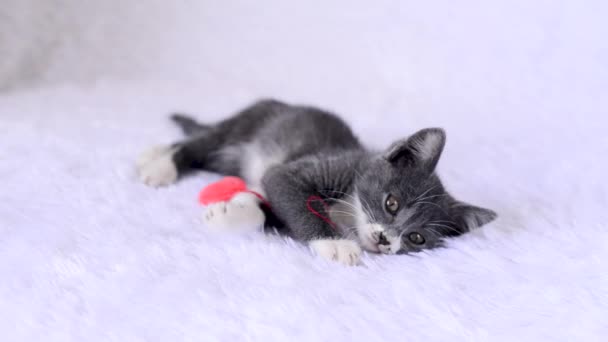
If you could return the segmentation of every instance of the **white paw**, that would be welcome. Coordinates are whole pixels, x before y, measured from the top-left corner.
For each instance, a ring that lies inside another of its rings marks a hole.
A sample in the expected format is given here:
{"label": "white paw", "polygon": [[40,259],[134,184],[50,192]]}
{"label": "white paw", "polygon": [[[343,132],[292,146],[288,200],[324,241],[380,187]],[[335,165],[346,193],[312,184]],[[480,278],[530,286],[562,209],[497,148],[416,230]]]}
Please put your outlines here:
{"label": "white paw", "polygon": [[166,153],[170,148],[169,146],[165,145],[158,145],[160,146],[155,146],[148,149],[141,153],[139,157],[136,162],[136,166],[139,170],[141,168],[158,157]]}
{"label": "white paw", "polygon": [[324,239],[320,240],[315,240],[310,242],[309,245],[316,254],[326,259],[340,262],[345,265],[353,266],[358,264],[361,256],[361,248],[355,241],[343,239]]}
{"label": "white paw", "polygon": [[178,177],[177,169],[173,160],[174,149],[168,146],[161,146],[152,148],[141,155],[136,164],[138,175],[140,180],[147,185],[155,187],[164,186],[174,183]]}
{"label": "white paw", "polygon": [[203,219],[208,227],[217,230],[225,230],[245,232],[246,231],[262,231],[265,220],[265,216],[259,205],[259,199],[254,195],[247,192],[236,194],[229,202],[220,202],[212,204],[206,207]]}

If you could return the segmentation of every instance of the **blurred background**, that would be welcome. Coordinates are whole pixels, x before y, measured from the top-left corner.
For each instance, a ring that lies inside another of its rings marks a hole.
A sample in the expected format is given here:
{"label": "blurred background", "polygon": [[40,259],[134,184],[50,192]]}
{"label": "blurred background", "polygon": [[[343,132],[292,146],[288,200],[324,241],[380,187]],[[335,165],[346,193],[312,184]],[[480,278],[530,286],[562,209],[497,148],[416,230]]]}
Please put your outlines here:
{"label": "blurred background", "polygon": [[[460,1],[434,0],[422,3],[417,1],[310,1],[304,2],[230,0],[226,1],[162,0],[123,1],[117,0],[1,0],[0,12],[0,89],[5,92],[36,86],[63,83],[89,84],[106,79],[164,80],[170,82],[213,83],[217,88],[321,102],[334,97],[382,101],[387,108],[403,105],[416,109],[431,106],[454,113],[482,111],[476,107],[489,101],[503,104],[492,113],[506,115],[506,109],[516,109],[522,101],[537,115],[541,115],[566,96],[570,97],[571,110],[588,111],[587,104],[597,100],[606,88],[607,73],[606,18],[608,6],[605,1]],[[449,108],[441,108],[441,102],[450,104]],[[394,91],[387,99],[387,89]]]}
{"label": "blurred background", "polygon": [[[21,123],[20,115],[55,115],[55,124],[40,123],[40,130],[56,134],[100,119],[99,125],[112,125],[122,135],[132,125],[138,125],[143,142],[156,143],[168,135],[167,112],[178,110],[189,112],[206,121],[218,120],[260,97],[273,97],[290,102],[307,103],[330,109],[345,117],[366,143],[379,148],[422,127],[437,126],[447,128],[449,141],[444,158],[446,165],[477,165],[483,158],[499,168],[512,159],[521,163],[511,175],[519,178],[548,172],[546,165],[568,162],[544,151],[556,148],[556,143],[573,142],[560,148],[573,152],[605,140],[608,80],[608,1],[473,1],[328,1],[313,0],[302,3],[280,1],[108,0],[0,0],[0,94],[43,92],[31,100],[14,100],[21,106],[28,102],[30,109],[6,110],[0,114]],[[154,123],[141,130],[143,117]]]}
{"label": "blurred background", "polygon": [[[543,153],[567,141],[573,142],[560,148],[573,152],[605,140],[608,109],[608,24],[608,1],[446,1],[328,1],[313,0],[301,3],[279,1],[109,0],[0,0],[0,94],[43,92],[32,100],[14,100],[21,106],[28,102],[30,110],[5,110],[1,115],[22,123],[21,115],[55,115],[55,124],[41,123],[40,129],[51,134],[106,118],[100,125],[116,127],[141,124],[143,117],[154,123],[142,131],[144,141],[156,141],[167,135],[166,113],[180,109],[207,121],[218,120],[260,97],[273,97],[290,102],[307,103],[330,109],[345,117],[366,143],[379,148],[422,127],[437,126],[447,128],[449,140],[444,158],[447,165],[476,165],[481,158],[501,167],[511,159],[522,163],[514,173],[522,177],[546,173],[548,164],[568,163],[553,154]],[[47,106],[51,98],[56,107]]]}

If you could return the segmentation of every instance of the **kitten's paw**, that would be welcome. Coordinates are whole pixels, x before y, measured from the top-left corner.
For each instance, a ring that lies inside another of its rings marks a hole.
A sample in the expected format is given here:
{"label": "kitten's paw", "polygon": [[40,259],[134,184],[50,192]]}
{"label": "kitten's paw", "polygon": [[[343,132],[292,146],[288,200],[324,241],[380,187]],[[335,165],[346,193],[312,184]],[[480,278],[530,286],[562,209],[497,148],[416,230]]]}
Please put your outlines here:
{"label": "kitten's paw", "polygon": [[359,245],[355,241],[343,239],[323,239],[321,240],[315,240],[310,242],[309,245],[316,254],[326,259],[336,261],[348,266],[358,265],[362,251]]}
{"label": "kitten's paw", "polygon": [[166,145],[158,145],[150,148],[141,153],[136,162],[136,166],[138,170],[144,166],[160,156],[166,153],[170,150],[170,147]]}
{"label": "kitten's paw", "polygon": [[147,185],[154,187],[165,186],[173,183],[177,180],[178,174],[176,166],[173,160],[174,149],[169,146],[158,146],[150,149],[142,154],[136,163],[138,175],[140,180]]}
{"label": "kitten's paw", "polygon": [[203,219],[206,225],[211,228],[216,230],[237,231],[245,232],[246,231],[258,231],[262,229],[265,221],[265,216],[259,205],[259,199],[251,193],[244,192],[236,195],[228,202],[219,202],[207,206]]}

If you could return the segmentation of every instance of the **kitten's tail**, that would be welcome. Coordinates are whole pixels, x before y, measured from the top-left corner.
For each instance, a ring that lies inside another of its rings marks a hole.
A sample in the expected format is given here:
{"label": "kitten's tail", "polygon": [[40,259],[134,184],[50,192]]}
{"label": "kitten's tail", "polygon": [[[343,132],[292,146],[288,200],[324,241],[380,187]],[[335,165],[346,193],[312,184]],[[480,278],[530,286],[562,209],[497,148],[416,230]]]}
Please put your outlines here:
{"label": "kitten's tail", "polygon": [[183,114],[176,113],[171,115],[171,119],[179,126],[186,135],[192,135],[203,132],[211,128],[211,126],[198,123],[197,121]]}

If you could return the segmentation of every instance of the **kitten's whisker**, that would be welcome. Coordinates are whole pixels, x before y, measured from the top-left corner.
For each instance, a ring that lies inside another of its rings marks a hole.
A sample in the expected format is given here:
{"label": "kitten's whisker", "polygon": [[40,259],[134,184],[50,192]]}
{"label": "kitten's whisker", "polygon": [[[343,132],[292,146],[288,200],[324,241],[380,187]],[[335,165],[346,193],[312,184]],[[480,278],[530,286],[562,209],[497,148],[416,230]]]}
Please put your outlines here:
{"label": "kitten's whisker", "polygon": [[456,222],[449,220],[434,220],[436,221],[431,221],[428,223],[447,223],[452,224],[456,226],[457,224]]}
{"label": "kitten's whisker", "polygon": [[358,178],[363,178],[359,171],[355,169],[352,170],[355,172],[356,176],[360,177]]}
{"label": "kitten's whisker", "polygon": [[440,195],[435,195],[427,196],[423,198],[419,199],[416,200],[418,201],[423,201],[431,198],[438,197],[443,197],[448,195],[446,194],[438,194]]}
{"label": "kitten's whisker", "polygon": [[426,227],[426,230],[431,233],[436,237],[438,238],[442,238],[442,235],[438,232],[432,228],[428,227]]}
{"label": "kitten's whisker", "polygon": [[[325,191],[329,191],[340,194],[347,196],[348,196],[354,200],[357,200],[357,197],[351,194],[344,192],[336,190],[327,190]],[[333,198],[331,199],[338,200],[337,198]]]}
{"label": "kitten's whisker", "polygon": [[333,200],[346,205],[351,208],[357,210],[355,209],[359,209],[356,206],[349,202],[341,199],[333,198],[331,199]]}
{"label": "kitten's whisker", "polygon": [[460,231],[459,231],[455,228],[447,225],[439,224],[427,223],[426,227],[427,226],[432,226],[443,227],[448,229],[457,233],[460,233]]}
{"label": "kitten's whisker", "polygon": [[356,218],[356,214],[355,216],[353,213],[342,211],[335,210],[331,210],[331,213],[342,214],[341,217],[351,217]]}
{"label": "kitten's whisker", "polygon": [[[374,216],[368,209],[367,211],[365,207],[362,207],[360,208],[347,201],[346,201],[339,199],[332,199],[340,203],[342,203],[348,206],[354,210],[354,212],[356,212],[360,210],[362,210],[364,214],[375,222],[376,221]],[[353,217],[358,220],[358,216],[355,214]]]}
{"label": "kitten's whisker", "polygon": [[420,202],[417,202],[413,205],[425,204],[429,204],[434,206],[438,208],[443,212],[446,214],[448,214],[447,213],[444,208],[443,208],[437,204],[432,202],[422,201],[418,201]]}
{"label": "kitten's whisker", "polygon": [[[361,205],[362,204],[362,209],[366,209],[363,207],[367,207],[367,210],[364,210],[369,218],[371,218],[374,223],[378,221],[376,219],[371,208],[371,207],[367,201],[358,196],[349,195],[353,198],[353,199],[358,201]],[[363,178],[363,177],[358,170],[354,169],[353,170],[355,173],[359,178]],[[361,203],[361,199],[365,204]],[[356,186],[354,190],[355,192],[356,190]]]}
{"label": "kitten's whisker", "polygon": [[[344,204],[353,209],[356,211],[360,208],[357,206],[347,201],[340,199],[336,198],[332,198],[332,200],[334,200],[340,203]],[[362,208],[364,211],[365,212],[364,208]],[[369,216],[369,213],[365,213],[368,214]]]}
{"label": "kitten's whisker", "polygon": [[373,221],[373,222],[377,222],[377,221],[373,212],[371,209],[371,207],[368,202],[364,199],[362,199],[364,202],[363,206],[367,208],[368,216],[372,216],[371,217]]}
{"label": "kitten's whisker", "polygon": [[333,213],[337,213],[348,214],[350,216],[356,216],[351,212],[345,211],[332,209],[331,212]]}
{"label": "kitten's whisker", "polygon": [[358,230],[356,226],[344,225],[339,226],[344,229],[345,237],[347,239],[351,239],[355,238],[357,240],[359,239],[358,234]]}
{"label": "kitten's whisker", "polygon": [[358,240],[358,236],[356,227],[346,227],[350,230],[347,233],[346,237],[347,239],[351,239],[356,238],[354,239]]}
{"label": "kitten's whisker", "polygon": [[[377,221],[369,204],[366,200],[348,193],[336,190],[322,190],[318,189],[317,191],[320,193],[332,193],[341,194],[349,197],[353,199],[353,201],[358,201],[361,205],[361,209],[367,217],[374,222],[378,222]],[[349,206],[357,212],[360,208],[352,203],[342,199],[333,197],[329,197],[331,199]],[[324,194],[327,195],[329,194]]]}
{"label": "kitten's whisker", "polygon": [[430,188],[425,191],[420,195],[413,200],[411,201],[414,202],[418,200],[428,193],[429,192],[439,186],[437,185],[434,186]]}

